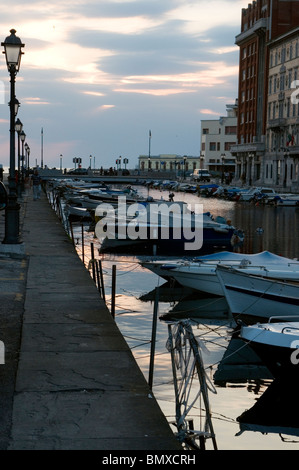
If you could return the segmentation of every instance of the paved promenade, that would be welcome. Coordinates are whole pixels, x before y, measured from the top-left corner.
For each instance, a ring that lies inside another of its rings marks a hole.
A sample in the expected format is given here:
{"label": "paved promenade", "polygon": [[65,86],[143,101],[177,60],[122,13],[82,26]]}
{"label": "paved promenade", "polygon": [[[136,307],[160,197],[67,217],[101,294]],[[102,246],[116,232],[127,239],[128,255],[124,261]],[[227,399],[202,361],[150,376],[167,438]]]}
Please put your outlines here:
{"label": "paved promenade", "polygon": [[[5,344],[5,364],[0,364],[0,449],[14,450],[18,449],[131,450],[178,450],[180,447],[156,401],[150,394],[146,381],[94,284],[44,195],[41,200],[33,201],[30,193],[22,202],[21,219],[24,255],[0,253],[0,340]],[[0,234],[3,241],[4,225],[4,212],[0,212]]]}

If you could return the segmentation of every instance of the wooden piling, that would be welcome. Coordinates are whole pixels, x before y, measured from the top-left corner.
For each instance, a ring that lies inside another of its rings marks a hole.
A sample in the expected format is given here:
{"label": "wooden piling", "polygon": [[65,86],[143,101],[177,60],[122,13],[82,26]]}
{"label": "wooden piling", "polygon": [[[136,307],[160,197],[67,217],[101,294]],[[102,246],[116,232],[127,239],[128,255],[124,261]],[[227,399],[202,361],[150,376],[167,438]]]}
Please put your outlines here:
{"label": "wooden piling", "polygon": [[115,317],[115,303],[116,285],[116,265],[113,265],[112,268],[112,281],[111,300],[111,314],[114,319]]}

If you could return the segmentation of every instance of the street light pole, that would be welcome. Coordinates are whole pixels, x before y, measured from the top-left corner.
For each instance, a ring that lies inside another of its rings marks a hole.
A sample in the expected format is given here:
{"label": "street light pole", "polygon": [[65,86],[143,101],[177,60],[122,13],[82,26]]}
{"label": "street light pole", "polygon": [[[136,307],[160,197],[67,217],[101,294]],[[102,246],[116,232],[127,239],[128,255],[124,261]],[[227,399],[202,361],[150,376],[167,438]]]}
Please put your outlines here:
{"label": "street light pole", "polygon": [[24,131],[22,130],[20,133],[20,137],[22,144],[22,152],[21,159],[22,163],[21,176],[21,191],[24,192],[25,188],[25,183],[24,166],[24,144],[26,137],[26,135]]}
{"label": "street light pole", "polygon": [[5,212],[5,237],[2,243],[9,244],[13,244],[20,243],[19,222],[19,213],[20,207],[17,201],[15,165],[15,121],[16,115],[15,108],[18,103],[15,94],[15,79],[20,66],[22,52],[21,49],[24,45],[19,38],[15,35],[16,31],[12,28],[10,31],[11,35],[5,39],[6,40],[0,44],[4,47],[4,51],[6,58],[7,67],[10,75],[10,143],[10,164],[8,182],[9,193],[8,194],[8,200]]}
{"label": "street light pole", "polygon": [[15,123],[15,129],[18,135],[18,166],[17,183],[17,196],[20,197],[21,197],[21,166],[20,144],[20,139],[23,126],[23,125],[19,118],[18,118],[16,122]]}
{"label": "street light pole", "polygon": [[221,182],[223,185],[224,181],[224,168],[225,158],[225,154],[221,154],[221,163],[222,161],[221,170]]}

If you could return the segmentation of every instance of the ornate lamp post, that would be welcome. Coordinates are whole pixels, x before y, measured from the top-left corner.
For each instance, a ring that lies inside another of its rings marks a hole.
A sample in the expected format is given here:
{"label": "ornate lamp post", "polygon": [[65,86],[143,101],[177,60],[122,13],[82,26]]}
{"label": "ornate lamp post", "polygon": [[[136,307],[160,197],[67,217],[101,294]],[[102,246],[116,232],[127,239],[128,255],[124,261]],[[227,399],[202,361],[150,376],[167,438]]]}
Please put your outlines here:
{"label": "ornate lamp post", "polygon": [[16,122],[15,123],[15,131],[17,132],[18,136],[18,169],[17,188],[17,196],[20,197],[21,195],[21,167],[20,162],[21,164],[20,155],[20,139],[23,126],[23,125],[19,118],[18,118]]}
{"label": "ornate lamp post", "polygon": [[9,184],[8,202],[5,213],[5,237],[2,243],[11,244],[20,243],[19,224],[19,211],[20,207],[17,202],[17,198],[15,172],[15,128],[16,108],[19,104],[15,95],[15,79],[20,67],[22,53],[22,49],[24,46],[19,38],[15,35],[16,31],[13,29],[10,30],[11,35],[6,38],[1,44],[4,48],[4,52],[6,57],[7,68],[10,75],[10,114],[10,153]]}
{"label": "ornate lamp post", "polygon": [[225,154],[221,154],[221,182],[223,185],[224,181],[224,170],[225,158]]}
{"label": "ornate lamp post", "polygon": [[21,173],[22,177],[21,182],[21,189],[23,193],[25,189],[25,173],[24,162],[25,158],[24,153],[24,144],[26,137],[26,135],[24,131],[22,130],[20,134],[20,138],[22,143],[22,147],[21,162],[22,162],[21,169]]}
{"label": "ornate lamp post", "polygon": [[289,155],[289,149],[286,149],[284,152],[284,174],[283,187],[286,188],[287,186],[287,162]]}
{"label": "ornate lamp post", "polygon": [[183,169],[183,178],[185,181],[186,175],[186,162],[187,158],[185,155],[183,158],[184,171]]}
{"label": "ornate lamp post", "polygon": [[254,155],[255,154],[251,153],[247,156],[249,156],[249,186],[253,185],[252,184],[252,170],[254,158]]}
{"label": "ornate lamp post", "polygon": [[29,143],[25,143],[26,160],[26,172],[28,177],[29,175],[30,167],[29,160],[30,152],[30,148],[28,144]]}
{"label": "ornate lamp post", "polygon": [[204,160],[205,158],[203,154],[201,152],[200,157],[200,169],[203,169]]}

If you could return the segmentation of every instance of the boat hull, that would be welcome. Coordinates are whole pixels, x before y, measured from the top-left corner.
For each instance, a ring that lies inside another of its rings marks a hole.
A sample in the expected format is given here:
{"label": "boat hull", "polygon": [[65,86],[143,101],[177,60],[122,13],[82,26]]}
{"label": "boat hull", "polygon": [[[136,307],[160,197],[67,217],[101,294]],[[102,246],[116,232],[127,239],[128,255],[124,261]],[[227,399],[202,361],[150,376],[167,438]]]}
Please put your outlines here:
{"label": "boat hull", "polygon": [[280,375],[282,372],[299,370],[299,322],[285,322],[283,323],[274,323],[260,324],[249,326],[242,326],[240,334],[241,339],[247,342],[268,368],[274,376]]}
{"label": "boat hull", "polygon": [[260,277],[238,272],[230,268],[218,267],[217,274],[225,294],[231,313],[236,319],[241,318],[250,323],[267,319],[276,316],[288,315],[291,316],[298,316],[299,312],[299,283],[292,284],[278,281],[275,279],[267,279]]}
{"label": "boat hull", "polygon": [[149,237],[145,239],[136,239],[136,240],[127,238],[123,240],[116,238],[115,239],[107,237],[103,241],[100,249],[101,253],[122,253],[130,251],[130,253],[149,255],[155,254],[162,255],[185,255],[195,256],[200,253],[207,253],[212,251],[217,248],[233,249],[231,241],[234,231],[234,229],[230,229],[225,232],[218,232],[212,229],[204,228],[203,231],[203,243],[201,248],[195,250],[191,249],[186,249],[186,242],[190,245],[192,244],[192,240],[188,240],[183,236],[180,238],[173,238],[171,229],[167,239],[163,239],[158,235],[156,239]]}

